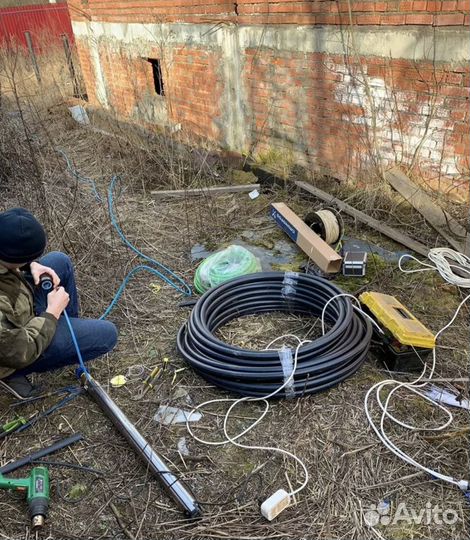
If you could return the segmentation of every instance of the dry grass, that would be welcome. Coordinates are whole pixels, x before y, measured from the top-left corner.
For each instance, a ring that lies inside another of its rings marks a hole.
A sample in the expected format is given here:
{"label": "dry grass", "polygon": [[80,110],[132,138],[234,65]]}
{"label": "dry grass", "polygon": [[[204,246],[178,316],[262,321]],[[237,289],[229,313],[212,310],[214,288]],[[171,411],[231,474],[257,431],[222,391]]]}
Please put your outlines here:
{"label": "dry grass", "polygon": [[[131,283],[110,318],[119,325],[120,339],[115,352],[93,363],[93,374],[106,388],[111,377],[139,364],[148,372],[164,355],[170,357],[172,369],[162,378],[160,386],[141,401],[134,400],[141,381],[131,381],[121,389],[108,388],[111,396],[205,504],[204,518],[194,523],[186,522],[93,402],[84,396],[28,431],[5,440],[0,447],[1,461],[11,460],[74,432],[82,432],[86,440],[57,455],[58,460],[92,466],[106,473],[102,481],[81,472],[50,467],[53,480],[51,509],[44,536],[55,539],[124,539],[123,525],[136,539],[277,538],[467,538],[468,508],[462,493],[405,465],[382,447],[368,427],[362,405],[366,390],[375,382],[387,376],[378,360],[371,355],[356,376],[326,393],[293,401],[275,401],[265,422],[245,438],[247,442],[278,445],[294,452],[306,462],[312,478],[295,505],[270,524],[259,515],[259,502],[279,488],[301,481],[301,473],[291,462],[274,455],[231,447],[212,448],[200,445],[187,434],[184,427],[162,426],[152,420],[159,403],[187,408],[204,400],[226,395],[208,385],[188,368],[173,377],[173,369],[186,367],[174,348],[176,332],[188,315],[188,309],[177,307],[182,297],[165,285],[156,293],[149,285],[156,279],[141,275]],[[30,207],[48,223],[50,248],[68,251],[76,265],[83,312],[87,316],[100,316],[126,273],[138,260],[119,241],[109,222],[105,205],[97,202],[87,186],[72,179],[55,149],[62,147],[82,174],[93,177],[102,196],[113,173],[121,176],[116,202],[121,227],[136,245],[190,281],[196,268],[189,255],[192,244],[207,242],[214,248],[255,227],[270,227],[267,209],[270,200],[286,200],[302,214],[313,204],[300,194],[274,190],[251,202],[245,195],[157,202],[148,194],[150,188],[207,185],[223,180],[226,170],[208,149],[193,153],[172,138],[144,137],[108,119],[105,129],[120,136],[112,137],[76,126],[57,98],[61,93],[21,95],[27,129],[19,117],[11,94],[4,95],[0,139],[2,171],[0,189],[2,209],[18,203]],[[448,321],[460,298],[456,290],[443,284],[439,277],[427,273],[403,277],[394,265],[371,265],[368,287],[397,295],[434,331]],[[435,441],[390,427],[395,442],[429,466],[465,476],[468,466],[468,441],[465,435]],[[219,331],[227,340],[247,347],[262,348],[277,335],[293,331],[301,337],[315,335],[316,327],[303,318],[268,315],[234,321]],[[395,506],[401,501],[418,511],[427,503],[456,510],[460,518],[455,526],[401,523],[373,529],[364,524],[363,509],[387,498]],[[439,354],[438,375],[451,378],[468,376],[469,319],[467,309],[444,337]],[[435,243],[435,233],[383,193],[363,194],[353,202],[394,223],[401,221],[411,234]],[[25,502],[0,491],[0,537],[27,538]],[[403,395],[396,405],[398,414],[417,424],[428,423],[435,415],[413,396]],[[35,377],[38,383],[54,388],[75,383],[72,369]],[[223,410],[215,408],[197,426],[198,433],[207,437],[211,428],[219,436]],[[349,236],[367,239],[389,247],[394,246],[345,218]],[[0,422],[11,417],[10,397],[0,396]],[[468,423],[468,412],[456,411],[453,430],[463,429]],[[237,416],[253,418],[260,410],[253,405],[239,409]],[[364,280],[340,281],[344,287],[354,291],[365,284]],[[185,436],[190,456],[181,457],[176,444]],[[84,494],[75,504],[64,500],[72,491]],[[238,418],[232,428],[240,428],[247,419]],[[32,146],[38,166],[27,152]],[[39,408],[53,403],[52,397]],[[31,405],[21,412],[32,413]]]}

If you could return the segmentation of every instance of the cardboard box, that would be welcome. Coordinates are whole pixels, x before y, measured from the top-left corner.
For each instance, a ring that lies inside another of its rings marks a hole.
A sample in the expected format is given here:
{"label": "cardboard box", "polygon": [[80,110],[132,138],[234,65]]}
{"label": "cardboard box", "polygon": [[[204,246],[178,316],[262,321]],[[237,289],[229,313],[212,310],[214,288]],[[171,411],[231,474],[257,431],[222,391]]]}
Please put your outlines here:
{"label": "cardboard box", "polygon": [[328,273],[336,273],[341,269],[342,257],[308,227],[302,219],[297,215],[284,203],[272,203],[271,208],[271,217],[275,220],[279,227],[285,231],[288,235],[321,270]]}

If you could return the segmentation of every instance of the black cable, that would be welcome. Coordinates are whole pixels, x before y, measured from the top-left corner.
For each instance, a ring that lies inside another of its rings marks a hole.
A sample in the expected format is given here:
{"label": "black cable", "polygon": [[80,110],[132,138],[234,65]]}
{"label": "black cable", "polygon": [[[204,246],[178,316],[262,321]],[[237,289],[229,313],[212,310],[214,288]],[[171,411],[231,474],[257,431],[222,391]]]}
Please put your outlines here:
{"label": "black cable", "polygon": [[99,476],[104,476],[107,474],[91,467],[83,466],[66,462],[53,461],[45,460],[33,460],[29,463],[35,464],[39,464],[49,466],[54,466],[73,469],[88,473],[95,474]]}
{"label": "black cable", "polygon": [[[274,391],[284,384],[284,375],[278,351],[262,351],[248,350],[227,344],[215,337],[214,333],[218,328],[239,317],[270,312],[283,312],[320,317],[325,304],[333,297],[344,292],[325,279],[310,275],[290,272],[262,272],[236,278],[207,291],[199,300],[193,309],[188,322],[180,328],[177,339],[178,350],[189,364],[207,381],[226,390],[247,396],[264,396]],[[299,348],[297,368],[294,377],[294,396],[299,396],[323,391],[337,384],[353,374],[361,365],[368,352],[372,333],[372,326],[368,319],[357,314],[348,297],[340,297],[330,302],[325,313],[325,322],[329,329],[323,336]],[[284,397],[284,392],[280,392],[276,397]]]}

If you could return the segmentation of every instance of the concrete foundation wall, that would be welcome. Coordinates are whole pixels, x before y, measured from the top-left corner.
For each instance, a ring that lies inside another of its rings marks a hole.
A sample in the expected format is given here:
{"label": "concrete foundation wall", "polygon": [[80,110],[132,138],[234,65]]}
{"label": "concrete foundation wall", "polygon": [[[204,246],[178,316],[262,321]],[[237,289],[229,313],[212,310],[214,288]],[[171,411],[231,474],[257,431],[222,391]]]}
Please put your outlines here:
{"label": "concrete foundation wall", "polygon": [[[396,163],[412,166],[416,172],[429,178],[440,188],[459,189],[468,172],[469,140],[470,53],[468,28],[464,27],[401,26],[397,27],[323,26],[202,24],[172,23],[132,23],[74,20],[73,26],[81,62],[91,102],[113,110],[122,116],[149,125],[169,125],[214,141],[224,148],[284,163],[297,162],[338,177],[358,176],[377,166],[386,167]],[[156,95],[149,58],[160,59],[166,95]]]}

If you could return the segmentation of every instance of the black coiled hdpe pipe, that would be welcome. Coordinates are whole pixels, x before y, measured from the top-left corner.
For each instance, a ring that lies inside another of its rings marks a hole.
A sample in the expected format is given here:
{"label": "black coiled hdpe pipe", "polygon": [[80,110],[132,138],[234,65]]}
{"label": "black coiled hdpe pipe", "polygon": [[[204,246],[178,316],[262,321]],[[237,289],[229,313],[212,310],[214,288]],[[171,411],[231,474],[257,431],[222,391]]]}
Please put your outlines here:
{"label": "black coiled hdpe pipe", "polygon": [[[278,350],[263,351],[247,350],[225,343],[214,336],[216,330],[233,319],[248,315],[272,312],[283,312],[321,317],[322,311],[329,299],[343,292],[329,281],[312,275],[289,272],[262,272],[236,278],[207,291],[196,303],[188,321],[180,329],[177,339],[178,350],[189,364],[207,381],[228,391],[245,396],[257,397],[267,395],[283,385],[285,377]],[[298,354],[298,362],[294,377],[294,386],[290,390],[290,395],[300,396],[324,391],[349,377],[360,367],[368,352],[373,329],[369,320],[353,309],[350,297],[340,297],[331,301],[325,312],[325,323],[328,330],[323,336],[301,347]],[[275,397],[284,397],[284,390]]]}

